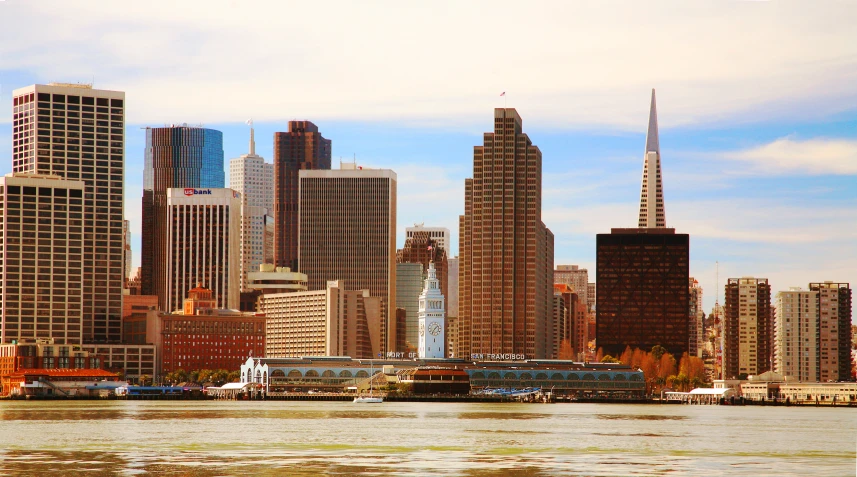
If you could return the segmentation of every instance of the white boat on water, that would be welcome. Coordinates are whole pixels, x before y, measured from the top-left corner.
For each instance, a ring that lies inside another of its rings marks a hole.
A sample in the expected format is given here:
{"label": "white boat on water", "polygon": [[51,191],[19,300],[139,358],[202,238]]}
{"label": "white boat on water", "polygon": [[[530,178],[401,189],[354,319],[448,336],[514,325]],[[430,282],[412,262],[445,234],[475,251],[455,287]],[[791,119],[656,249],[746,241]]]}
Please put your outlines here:
{"label": "white boat on water", "polygon": [[370,361],[370,378],[369,396],[356,396],[353,401],[355,403],[383,403],[383,397],[373,395],[373,388],[374,370],[373,365]]}

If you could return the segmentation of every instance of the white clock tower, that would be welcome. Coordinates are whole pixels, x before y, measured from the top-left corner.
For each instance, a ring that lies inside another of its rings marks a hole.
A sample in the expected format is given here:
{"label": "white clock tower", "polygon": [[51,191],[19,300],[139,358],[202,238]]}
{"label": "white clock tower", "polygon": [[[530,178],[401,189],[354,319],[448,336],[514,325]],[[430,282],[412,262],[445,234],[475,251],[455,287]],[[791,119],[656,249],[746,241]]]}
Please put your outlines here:
{"label": "white clock tower", "polygon": [[420,358],[445,358],[445,314],[444,297],[440,290],[439,284],[433,262],[429,262],[428,276],[425,282],[424,288],[419,298],[419,341],[418,352]]}

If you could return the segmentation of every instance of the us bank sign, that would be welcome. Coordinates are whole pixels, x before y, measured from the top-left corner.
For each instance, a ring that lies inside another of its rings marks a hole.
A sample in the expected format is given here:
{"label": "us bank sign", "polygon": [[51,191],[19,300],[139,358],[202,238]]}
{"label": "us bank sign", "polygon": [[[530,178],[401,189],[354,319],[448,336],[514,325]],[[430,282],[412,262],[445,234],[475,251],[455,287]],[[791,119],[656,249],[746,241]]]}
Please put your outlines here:
{"label": "us bank sign", "polygon": [[184,195],[188,196],[199,195],[211,195],[212,193],[213,192],[209,189],[203,189],[185,188],[184,191]]}

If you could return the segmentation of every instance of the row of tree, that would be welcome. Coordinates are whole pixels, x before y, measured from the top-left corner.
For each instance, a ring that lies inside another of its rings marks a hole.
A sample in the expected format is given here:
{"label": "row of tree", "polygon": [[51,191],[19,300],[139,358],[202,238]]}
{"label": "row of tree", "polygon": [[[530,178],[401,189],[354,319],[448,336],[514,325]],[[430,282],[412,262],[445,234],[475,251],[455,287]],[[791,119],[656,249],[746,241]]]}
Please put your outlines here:
{"label": "row of tree", "polygon": [[670,387],[679,391],[687,392],[694,388],[703,387],[708,384],[705,370],[704,361],[700,358],[684,353],[678,362],[673,355],[660,345],[655,345],[650,352],[628,346],[622,354],[617,358],[604,354],[600,347],[596,354],[596,361],[619,363],[641,370],[644,374],[648,393],[656,393],[665,387]]}
{"label": "row of tree", "polygon": [[201,385],[208,385],[221,386],[226,383],[231,382],[237,382],[240,378],[240,371],[230,371],[223,369],[212,370],[208,369],[196,370],[188,372],[180,368],[163,376],[163,380],[165,384],[174,385],[185,383],[193,383]]}

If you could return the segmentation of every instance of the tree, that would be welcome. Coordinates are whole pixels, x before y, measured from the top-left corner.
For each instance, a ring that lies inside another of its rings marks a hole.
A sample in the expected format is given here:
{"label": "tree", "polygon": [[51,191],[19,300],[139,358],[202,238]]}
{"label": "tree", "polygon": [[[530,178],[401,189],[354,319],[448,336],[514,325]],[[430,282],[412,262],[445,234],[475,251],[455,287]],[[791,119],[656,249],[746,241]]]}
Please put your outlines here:
{"label": "tree", "polygon": [[615,358],[610,355],[605,355],[601,360],[602,363],[619,363],[619,361]]}
{"label": "tree", "polygon": [[562,341],[558,356],[558,359],[565,360],[570,360],[574,359],[574,351],[571,345],[570,340],[564,339]]}
{"label": "tree", "polygon": [[655,345],[654,347],[653,345],[651,352],[653,356],[656,361],[659,361],[664,354],[668,352],[667,351],[666,349],[660,345]]}
{"label": "tree", "polygon": [[630,346],[626,346],[626,348],[619,358],[619,362],[626,365],[631,365],[633,356],[633,352]]}
{"label": "tree", "polygon": [[595,358],[596,363],[597,362],[601,362],[601,361],[604,356],[603,348],[599,347],[597,350]]}

